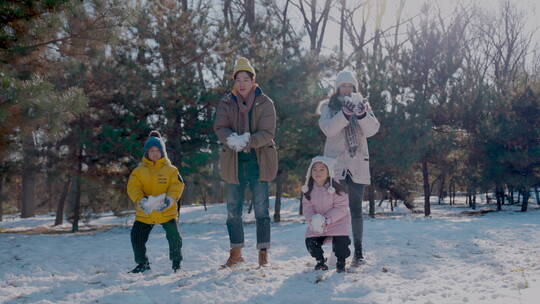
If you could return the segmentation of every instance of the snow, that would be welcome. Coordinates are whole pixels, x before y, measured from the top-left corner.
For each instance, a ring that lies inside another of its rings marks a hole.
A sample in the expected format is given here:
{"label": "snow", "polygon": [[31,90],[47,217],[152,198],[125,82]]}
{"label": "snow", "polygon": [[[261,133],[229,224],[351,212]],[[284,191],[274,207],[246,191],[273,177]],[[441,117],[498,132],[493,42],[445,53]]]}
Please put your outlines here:
{"label": "snow", "polygon": [[269,252],[270,267],[257,270],[257,255],[255,247],[255,222],[253,213],[245,215],[246,248],[242,251],[247,263],[234,270],[220,270],[219,266],[228,256],[229,243],[225,224],[226,209],[224,204],[211,205],[206,212],[202,206],[183,207],[181,217],[184,262],[180,274],[172,274],[164,231],[160,226],[155,227],[147,244],[152,272],[146,275],[126,273],[134,267],[129,233],[134,216],[117,217],[109,213],[89,222],[88,226],[113,225],[112,229],[100,232],[49,234],[4,233],[40,227],[47,229],[54,221],[52,214],[24,220],[10,215],[0,225],[0,252],[0,303],[506,303],[537,303],[540,295],[540,210],[532,202],[528,213],[515,212],[518,207],[504,206],[505,211],[488,213],[482,216],[466,216],[460,213],[470,208],[432,205],[432,216],[427,218],[420,214],[412,214],[401,206],[391,212],[386,204],[379,207],[376,219],[365,217],[364,242],[367,263],[356,272],[336,273],[334,269],[325,273],[313,271],[314,261],[305,250],[304,237],[306,226],[304,218],[298,215],[298,199],[284,199],[282,207],[282,223],[272,223],[272,247]]}
{"label": "snow", "polygon": [[151,213],[152,211],[157,210],[164,207],[165,203],[166,194],[164,192],[163,194],[156,196],[148,196],[148,197],[145,203],[143,203],[143,207],[147,213]]}
{"label": "snow", "polygon": [[314,232],[318,233],[322,233],[324,232],[325,224],[325,218],[320,214],[314,214],[312,217],[310,224],[311,230]]}
{"label": "snow", "polygon": [[239,135],[235,132],[234,132],[228,137],[227,138],[227,145],[236,151],[240,151],[244,149],[248,144],[250,140],[250,133],[246,132],[241,135]]}

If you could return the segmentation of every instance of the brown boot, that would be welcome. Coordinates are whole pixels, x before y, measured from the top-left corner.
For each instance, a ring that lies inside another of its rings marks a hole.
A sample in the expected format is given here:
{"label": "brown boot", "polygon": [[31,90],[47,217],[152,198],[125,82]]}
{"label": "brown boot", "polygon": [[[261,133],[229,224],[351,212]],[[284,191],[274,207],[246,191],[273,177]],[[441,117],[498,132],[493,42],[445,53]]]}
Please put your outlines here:
{"label": "brown boot", "polygon": [[262,249],[260,250],[259,251],[258,259],[259,263],[259,266],[262,267],[268,266],[268,254],[267,249]]}
{"label": "brown boot", "polygon": [[244,262],[244,260],[241,255],[241,248],[234,248],[230,249],[230,255],[226,263],[220,266],[223,268],[231,267],[238,264],[242,262]]}

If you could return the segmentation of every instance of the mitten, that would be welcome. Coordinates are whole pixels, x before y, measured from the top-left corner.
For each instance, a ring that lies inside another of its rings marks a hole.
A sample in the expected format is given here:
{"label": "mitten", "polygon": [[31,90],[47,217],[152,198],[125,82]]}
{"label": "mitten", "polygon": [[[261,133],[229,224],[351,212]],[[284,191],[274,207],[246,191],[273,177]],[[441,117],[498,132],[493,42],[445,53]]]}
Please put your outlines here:
{"label": "mitten", "polygon": [[168,208],[172,205],[173,200],[172,198],[167,196],[163,201],[162,203],[156,210],[160,212]]}
{"label": "mitten", "polygon": [[350,98],[346,98],[342,106],[342,110],[343,112],[346,116],[350,116],[354,114],[355,106],[356,105],[352,102]]}

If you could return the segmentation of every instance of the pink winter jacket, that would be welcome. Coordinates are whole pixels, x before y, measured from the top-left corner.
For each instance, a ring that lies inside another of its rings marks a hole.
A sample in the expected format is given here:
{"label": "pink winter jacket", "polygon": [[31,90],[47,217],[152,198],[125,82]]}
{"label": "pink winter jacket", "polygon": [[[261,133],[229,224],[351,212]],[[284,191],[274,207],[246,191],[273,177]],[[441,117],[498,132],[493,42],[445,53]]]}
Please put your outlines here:
{"label": "pink winter jacket", "polygon": [[[340,236],[349,235],[349,228],[351,224],[351,220],[349,208],[349,201],[347,193],[342,193],[339,195],[336,193],[332,194],[328,192],[327,187],[321,186],[314,184],[311,194],[311,200],[309,200],[304,196],[302,203],[303,203],[303,212],[306,218],[308,226],[306,233],[306,238],[310,237],[325,236]],[[320,214],[327,219],[327,226],[324,232],[321,234],[311,231],[310,226],[311,219],[314,214]]]}

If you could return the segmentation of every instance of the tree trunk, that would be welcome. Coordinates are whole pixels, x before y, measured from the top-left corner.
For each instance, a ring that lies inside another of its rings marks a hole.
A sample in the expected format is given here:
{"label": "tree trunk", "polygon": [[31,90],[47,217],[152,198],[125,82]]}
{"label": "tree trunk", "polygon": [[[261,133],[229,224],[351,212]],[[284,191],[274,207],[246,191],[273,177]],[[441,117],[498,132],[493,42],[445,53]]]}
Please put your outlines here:
{"label": "tree trunk", "polygon": [[345,22],[345,10],[346,2],[345,0],[341,0],[340,17],[340,25],[339,46],[339,63],[338,70],[342,70],[343,69],[344,59],[344,42]]}
{"label": "tree trunk", "polygon": [[371,218],[375,218],[375,192],[373,184],[372,184],[368,186],[369,190],[368,192],[369,202],[369,215]]}
{"label": "tree trunk", "polygon": [[538,186],[536,186],[534,187],[536,199],[537,205],[539,205],[540,207],[540,195],[539,191]]}
{"label": "tree trunk", "polygon": [[68,175],[66,181],[59,201],[58,201],[56,213],[56,217],[54,226],[61,225],[63,222],[64,208],[66,199],[69,192],[71,181],[71,179]]}
{"label": "tree trunk", "polygon": [[23,218],[27,218],[35,216],[35,188],[36,176],[32,164],[24,165],[22,173],[22,184],[21,207],[22,205],[21,216]]}
{"label": "tree trunk", "polygon": [[444,175],[442,175],[440,184],[439,193],[439,200],[438,204],[441,205],[444,201],[444,189],[446,178],[446,176]]}
{"label": "tree trunk", "polygon": [[509,195],[510,200],[510,204],[513,205],[515,202],[514,191],[514,187],[512,186],[509,187],[509,191],[510,197]]}
{"label": "tree trunk", "polygon": [[472,195],[471,199],[472,203],[472,209],[475,210],[476,210],[476,188],[472,188],[471,191],[471,195]]}
{"label": "tree trunk", "polygon": [[429,216],[431,214],[430,205],[430,190],[429,177],[428,164],[426,159],[424,159],[422,163],[423,186],[424,190],[424,201],[425,199],[424,206],[424,212],[425,216]]}
{"label": "tree trunk", "polygon": [[500,211],[502,210],[502,206],[504,198],[504,192],[501,185],[497,184],[496,187],[495,194],[497,202],[497,210]]}
{"label": "tree trunk", "polygon": [[530,190],[528,186],[525,186],[523,190],[523,194],[521,210],[522,212],[526,212],[528,207],[528,202],[530,194]]}
{"label": "tree trunk", "polygon": [[216,203],[217,202],[222,202],[223,195],[222,194],[221,180],[219,174],[218,160],[216,159],[212,164],[212,199],[211,197],[212,202]]}
{"label": "tree trunk", "polygon": [[74,205],[73,212],[73,216],[72,232],[74,233],[78,231],[78,227],[80,218],[80,208],[81,186],[82,162],[82,149],[78,147],[77,160],[77,171],[74,177],[73,188],[74,186],[73,207]]}
{"label": "tree trunk", "polygon": [[4,221],[3,220],[3,205],[4,199],[2,193],[3,186],[4,182],[4,178],[0,178],[0,222]]}
{"label": "tree trunk", "polygon": [[24,159],[22,173],[22,182],[21,205],[21,217],[26,218],[35,216],[36,199],[35,194],[36,174],[35,165],[37,161],[35,157],[36,152],[34,148],[34,143],[32,134],[26,136],[23,140],[23,153]]}
{"label": "tree trunk", "polygon": [[300,202],[299,211],[299,215],[303,215],[303,206],[302,201],[303,203],[303,196],[304,198],[303,194],[302,194],[299,201]]}
{"label": "tree trunk", "polygon": [[276,183],[276,194],[275,199],[274,218],[274,222],[280,222],[281,199],[282,195],[282,187],[284,176],[283,172],[279,172],[277,176]]}

